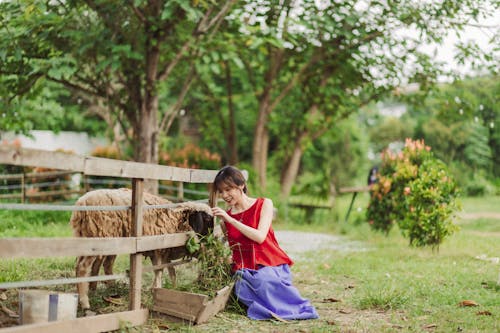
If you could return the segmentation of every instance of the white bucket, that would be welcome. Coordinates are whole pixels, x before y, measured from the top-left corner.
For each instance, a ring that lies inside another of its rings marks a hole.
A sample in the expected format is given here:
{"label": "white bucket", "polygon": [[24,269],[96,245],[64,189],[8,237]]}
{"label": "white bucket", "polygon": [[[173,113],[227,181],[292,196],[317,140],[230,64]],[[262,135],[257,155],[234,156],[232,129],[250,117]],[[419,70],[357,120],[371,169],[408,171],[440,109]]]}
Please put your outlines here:
{"label": "white bucket", "polygon": [[48,322],[51,321],[75,319],[78,305],[78,294],[67,293],[63,293],[41,290],[21,290],[19,293],[19,302],[20,324],[27,324]]}

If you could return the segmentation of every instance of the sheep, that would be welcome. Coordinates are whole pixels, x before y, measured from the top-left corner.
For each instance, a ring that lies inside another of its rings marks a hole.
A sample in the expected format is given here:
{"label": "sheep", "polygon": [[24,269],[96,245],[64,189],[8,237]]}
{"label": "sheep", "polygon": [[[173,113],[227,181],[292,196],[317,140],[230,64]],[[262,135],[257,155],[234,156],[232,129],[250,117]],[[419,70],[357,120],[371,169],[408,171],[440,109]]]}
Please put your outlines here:
{"label": "sheep", "polygon": [[[143,236],[158,235],[189,231],[194,230],[197,234],[206,235],[214,226],[214,220],[210,208],[207,204],[195,202],[183,202],[172,208],[143,209]],[[75,237],[131,237],[131,210],[121,210],[119,211],[73,211],[70,222]],[[100,189],[88,192],[76,201],[76,206],[131,206],[132,192],[128,189]],[[101,266],[103,264],[105,275],[113,275],[113,264],[117,255],[107,256],[84,256],[77,259],[75,271],[77,277],[94,276],[98,275]],[[184,247],[164,249],[143,252],[145,256],[149,258],[154,266],[169,262],[187,255]],[[82,309],[90,309],[88,294],[89,282],[77,283],[77,288]],[[142,202],[146,205],[156,205],[171,204],[169,200],[144,192]],[[155,275],[153,283],[153,288],[161,287],[163,269],[155,270]],[[175,270],[169,266],[170,277],[175,281]],[[90,289],[95,289],[97,282],[90,283]]]}

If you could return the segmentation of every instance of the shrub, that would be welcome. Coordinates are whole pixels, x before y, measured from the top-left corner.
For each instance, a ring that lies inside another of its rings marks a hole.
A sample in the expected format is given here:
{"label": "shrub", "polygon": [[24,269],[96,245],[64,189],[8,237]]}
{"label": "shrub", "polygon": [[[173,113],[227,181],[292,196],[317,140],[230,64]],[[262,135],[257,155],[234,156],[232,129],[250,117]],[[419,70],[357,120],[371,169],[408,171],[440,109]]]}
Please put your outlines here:
{"label": "shrub", "polygon": [[91,156],[104,158],[115,159],[123,159],[122,155],[116,145],[109,145],[107,146],[99,146],[95,147],[93,151],[91,152]]}
{"label": "shrub", "polygon": [[207,169],[216,169],[220,168],[221,158],[217,153],[213,153],[192,143],[187,143],[184,147],[171,149],[167,151],[161,151],[159,154],[159,163],[164,165],[175,166],[184,168]]}
{"label": "shrub", "polygon": [[410,245],[438,247],[446,237],[458,229],[452,222],[453,213],[460,207],[457,200],[458,192],[458,187],[455,181],[450,175],[446,165],[441,161],[434,157],[429,147],[424,145],[423,141],[407,139],[405,146],[402,151],[396,154],[388,150],[383,152],[378,183],[372,185],[370,202],[367,211],[367,218],[373,229],[388,233],[394,224],[398,225],[403,235],[409,239]]}

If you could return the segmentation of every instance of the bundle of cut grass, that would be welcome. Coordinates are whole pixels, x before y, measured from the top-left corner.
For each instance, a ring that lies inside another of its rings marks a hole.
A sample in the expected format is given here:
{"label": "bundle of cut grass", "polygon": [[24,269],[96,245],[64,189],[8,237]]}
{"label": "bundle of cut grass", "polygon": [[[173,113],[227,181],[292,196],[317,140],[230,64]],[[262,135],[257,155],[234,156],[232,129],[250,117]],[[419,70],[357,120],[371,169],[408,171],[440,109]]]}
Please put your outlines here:
{"label": "bundle of cut grass", "polygon": [[197,238],[194,237],[190,238],[186,245],[187,251],[192,254],[197,258],[198,276],[195,282],[188,286],[186,291],[197,293],[202,293],[207,295],[213,297],[217,291],[229,285],[234,281],[231,272],[231,250],[225,242],[218,238],[213,233],[209,233],[208,235]]}

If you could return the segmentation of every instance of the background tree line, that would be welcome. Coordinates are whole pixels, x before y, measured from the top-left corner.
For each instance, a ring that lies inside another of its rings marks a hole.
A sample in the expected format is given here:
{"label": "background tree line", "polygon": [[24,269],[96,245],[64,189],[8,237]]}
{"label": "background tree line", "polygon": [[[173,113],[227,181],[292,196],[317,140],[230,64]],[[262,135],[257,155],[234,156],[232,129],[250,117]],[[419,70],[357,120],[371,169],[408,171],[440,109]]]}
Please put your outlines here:
{"label": "background tree line", "polygon": [[[30,129],[83,130],[92,133],[106,133],[122,157],[142,162],[163,163],[164,152],[183,148],[185,139],[177,133],[183,115],[195,122],[200,139],[196,144],[221,156],[221,162],[244,165],[253,172],[259,191],[266,191],[269,177],[279,183],[277,193],[286,198],[294,191],[326,196],[339,186],[352,184],[353,180],[365,175],[369,166],[366,155],[371,141],[375,153],[390,141],[404,140],[403,136],[423,137],[443,161],[456,161],[456,171],[488,182],[498,176],[498,92],[497,55],[483,52],[473,44],[462,45],[457,56],[463,61],[474,59],[474,65],[493,74],[477,80],[443,87],[435,85],[439,76],[451,75],[429,55],[419,50],[421,43],[440,42],[450,30],[461,31],[467,22],[487,17],[499,5],[492,1],[454,0],[436,2],[360,1],[325,2],[307,1],[182,1],[138,0],[121,2],[101,0],[97,1],[4,1],[0,3],[0,99],[2,130],[26,131]],[[400,119],[379,118],[373,113],[375,101],[403,99],[410,107],[408,112]],[[417,83],[420,88],[419,94],[394,96],[394,88]]]}

